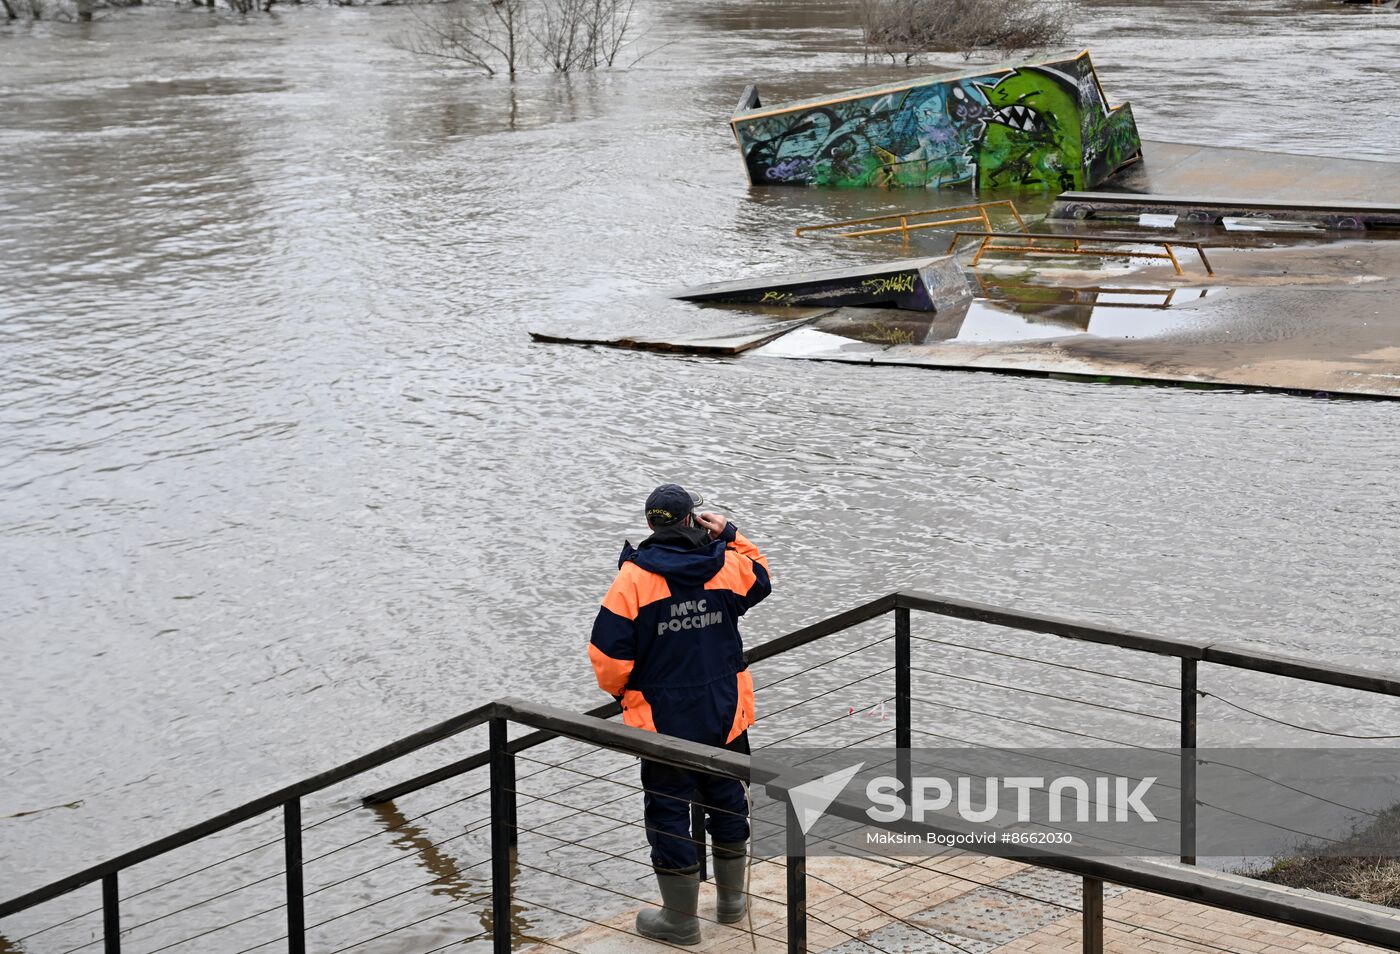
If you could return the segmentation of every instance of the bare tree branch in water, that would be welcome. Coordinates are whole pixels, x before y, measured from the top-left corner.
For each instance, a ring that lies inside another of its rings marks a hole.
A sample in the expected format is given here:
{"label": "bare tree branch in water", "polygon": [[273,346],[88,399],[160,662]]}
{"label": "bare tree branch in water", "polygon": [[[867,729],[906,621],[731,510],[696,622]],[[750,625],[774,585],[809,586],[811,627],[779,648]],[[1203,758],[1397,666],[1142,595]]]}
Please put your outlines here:
{"label": "bare tree branch in water", "polygon": [[514,78],[520,70],[541,66],[562,74],[613,66],[622,50],[632,43],[635,0],[453,0],[440,11],[423,14],[410,7],[416,26],[396,45],[415,54],[458,63],[491,76],[503,72]]}
{"label": "bare tree branch in water", "polygon": [[398,43],[399,47],[415,54],[459,63],[493,77],[500,70],[513,78],[524,63],[526,53],[525,14],[526,0],[453,0],[446,8],[426,15],[410,7],[417,26]]}
{"label": "bare tree branch in water", "polygon": [[580,68],[586,55],[585,42],[585,22],[587,10],[593,0],[544,0],[537,11],[532,26],[532,36],[546,63],[557,73],[568,73]]}
{"label": "bare tree branch in water", "polygon": [[78,18],[75,6],[67,0],[3,0],[7,18],[11,20],[23,19],[71,22]]}
{"label": "bare tree branch in water", "polygon": [[608,67],[612,67],[621,50],[630,43],[629,37],[633,24],[632,20],[635,8],[635,0],[598,0],[605,10],[600,10],[595,31],[597,38],[598,59]]}
{"label": "bare tree branch in water", "polygon": [[[89,21],[93,19],[93,12],[96,5],[95,0],[0,0],[4,7],[5,20],[10,21],[22,19],[35,20],[47,20],[61,22]],[[136,5],[140,0],[108,0],[104,5],[109,7]]]}
{"label": "bare tree branch in water", "polygon": [[967,58],[980,49],[1003,51],[1044,48],[1067,40],[1077,8],[1077,0],[857,0],[866,55],[888,56],[892,63],[902,58],[906,65],[925,52],[960,52]]}
{"label": "bare tree branch in water", "polygon": [[564,73],[593,70],[603,66],[613,66],[620,51],[629,44],[635,0],[540,0],[537,9],[538,25],[532,34],[546,62],[554,72]]}

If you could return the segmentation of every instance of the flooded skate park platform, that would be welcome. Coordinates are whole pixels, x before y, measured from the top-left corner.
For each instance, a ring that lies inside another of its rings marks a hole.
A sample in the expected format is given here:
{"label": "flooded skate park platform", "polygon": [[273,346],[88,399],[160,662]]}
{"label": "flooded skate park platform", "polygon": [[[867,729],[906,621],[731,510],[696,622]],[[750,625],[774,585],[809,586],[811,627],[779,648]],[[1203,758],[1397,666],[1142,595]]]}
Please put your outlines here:
{"label": "flooded skate park platform", "polygon": [[[960,307],[924,312],[864,306],[814,310],[705,305],[677,315],[678,302],[660,302],[638,346],[648,350],[928,367],[1132,382],[1234,387],[1387,398],[1400,397],[1400,314],[1390,305],[1400,286],[1400,164],[1296,155],[1145,140],[1141,159],[1089,193],[1067,193],[1052,209],[1051,196],[1015,194],[1012,200],[1026,221],[1014,222],[1001,207],[988,207],[991,225],[1005,236],[1020,230],[1104,239],[1073,254],[1071,241],[1037,240],[1034,255],[988,251],[972,266],[980,242],[970,232],[957,244],[969,294]],[[848,256],[854,246],[872,262],[947,253],[955,226],[899,231],[898,214],[879,209],[893,220],[850,226],[848,231],[882,232],[850,240],[833,231],[811,232],[814,272],[830,261],[834,245]],[[918,192],[922,211],[965,204],[965,192]],[[749,276],[755,289],[790,277],[765,272]],[[540,340],[616,343],[563,332]],[[710,339],[732,339],[744,346],[717,353]],[[1180,266],[1162,257],[1161,243],[1171,244]],[[908,193],[891,191],[880,196],[895,205]],[[906,225],[940,221],[910,213]],[[782,223],[774,231],[819,223]]]}
{"label": "flooded skate park platform", "polygon": [[694,306],[659,300],[625,310],[624,326],[609,337],[557,328],[535,333],[536,341],[610,345],[660,351],[984,371],[1077,379],[1259,389],[1374,398],[1400,398],[1400,313],[1388,306],[1400,284],[1400,164],[1144,139],[1140,154],[1085,191],[984,190],[975,195],[956,189],[823,190],[843,212],[866,208],[842,222],[773,220],[771,232],[810,238],[810,282],[819,283],[835,263],[864,262],[852,272],[890,274],[905,258],[954,254],[966,284],[966,295],[950,296],[945,277],[941,307],[922,313],[869,294],[857,302],[804,298],[793,305],[830,304],[826,310],[779,307],[799,275],[755,265],[746,276],[697,276],[731,292],[729,296],[689,294]]}

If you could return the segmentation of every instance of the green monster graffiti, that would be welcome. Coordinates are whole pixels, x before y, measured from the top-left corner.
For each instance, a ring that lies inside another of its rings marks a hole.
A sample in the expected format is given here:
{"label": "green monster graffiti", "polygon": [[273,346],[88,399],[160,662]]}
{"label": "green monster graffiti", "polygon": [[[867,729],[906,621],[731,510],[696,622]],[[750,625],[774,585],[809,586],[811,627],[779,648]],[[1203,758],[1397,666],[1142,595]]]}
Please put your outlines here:
{"label": "green monster graffiti", "polygon": [[1011,186],[1032,186],[1040,184],[1053,189],[1064,190],[1080,189],[1084,180],[1081,112],[1076,90],[1054,74],[1032,67],[1021,67],[1006,75],[993,86],[981,88],[993,113],[985,119],[985,131],[971,151],[977,170],[977,190]]}
{"label": "green monster graffiti", "polygon": [[1087,53],[1077,57],[994,69],[978,74],[943,74],[781,107],[759,107],[756,90],[733,118],[733,127],[747,165],[751,183],[767,185],[812,185],[830,187],[941,188],[1055,191],[1092,188],[1141,152],[1133,116],[1126,104],[1108,111]]}

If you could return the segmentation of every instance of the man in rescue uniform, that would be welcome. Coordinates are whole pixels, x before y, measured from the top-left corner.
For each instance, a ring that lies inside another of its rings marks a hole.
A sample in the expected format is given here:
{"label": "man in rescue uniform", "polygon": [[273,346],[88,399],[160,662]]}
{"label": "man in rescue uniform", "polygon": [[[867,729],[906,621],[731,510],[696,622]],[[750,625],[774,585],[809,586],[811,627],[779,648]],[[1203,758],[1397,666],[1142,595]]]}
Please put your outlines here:
{"label": "man in rescue uniform", "polygon": [[[604,598],[593,627],[589,654],[600,688],[621,700],[626,725],[749,754],[747,730],[755,721],[752,677],[744,660],[737,619],[772,591],[766,558],[724,516],[693,512],[701,500],[673,483],[657,487],[646,500],[645,511],[651,535],[636,548],[626,542],[619,559],[619,572]],[[745,874],[749,833],[747,797],[742,784],[645,760],[641,764],[647,834],[664,909],[640,913],[636,927],[643,936],[683,944],[697,943],[701,937],[697,911],[699,854],[690,830],[690,802],[703,805],[713,846],[718,921],[737,922],[746,911]]]}

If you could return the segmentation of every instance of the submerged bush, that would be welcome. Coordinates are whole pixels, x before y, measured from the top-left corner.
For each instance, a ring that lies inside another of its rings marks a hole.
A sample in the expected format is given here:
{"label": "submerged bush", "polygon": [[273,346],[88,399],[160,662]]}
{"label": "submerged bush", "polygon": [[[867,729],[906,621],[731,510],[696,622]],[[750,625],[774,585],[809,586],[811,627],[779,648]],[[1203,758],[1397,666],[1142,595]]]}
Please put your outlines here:
{"label": "submerged bush", "polygon": [[1400,907],[1400,806],[1393,806],[1375,815],[1371,822],[1342,839],[1301,844],[1292,855],[1279,858],[1266,870],[1240,872],[1262,880],[1297,888],[1302,888],[1392,907]]}
{"label": "submerged bush", "polygon": [[401,48],[416,54],[453,62],[492,76],[502,72],[512,77],[524,69],[545,68],[558,73],[580,72],[613,66],[622,50],[633,41],[635,0],[453,0],[430,14],[415,14],[416,27],[398,41]]}
{"label": "submerged bush", "polygon": [[983,49],[1002,51],[1046,48],[1063,42],[1068,38],[1077,5],[1076,0],[858,0],[865,53],[890,57],[892,62],[902,59],[907,64],[925,52],[960,52],[966,56]]}

